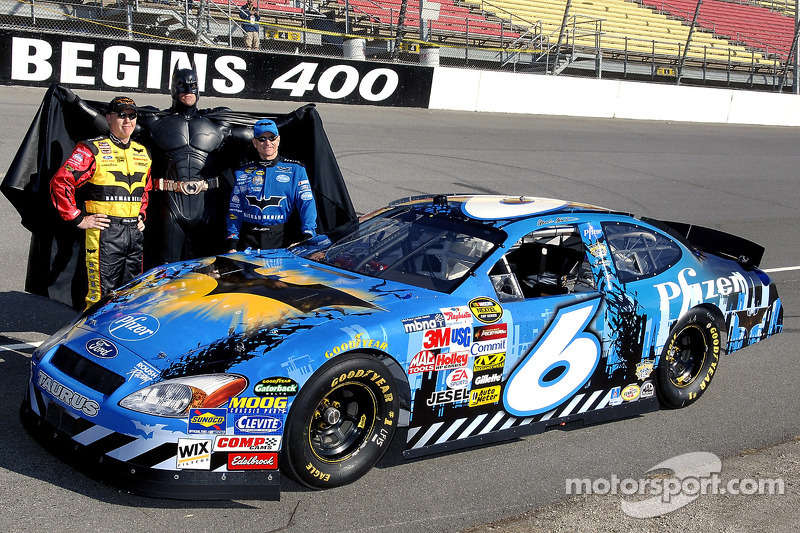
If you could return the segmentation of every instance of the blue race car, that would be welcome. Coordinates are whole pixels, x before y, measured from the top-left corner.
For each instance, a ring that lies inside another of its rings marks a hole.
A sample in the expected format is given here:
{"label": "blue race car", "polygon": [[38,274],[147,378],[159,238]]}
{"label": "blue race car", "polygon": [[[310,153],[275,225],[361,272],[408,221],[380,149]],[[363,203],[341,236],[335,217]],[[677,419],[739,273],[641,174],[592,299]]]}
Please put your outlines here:
{"label": "blue race car", "polygon": [[701,397],[715,375],[722,355],[781,332],[783,308],[773,283],[758,267],[764,248],[720,231],[684,224],[635,218],[595,206],[531,197],[444,195],[395,202],[346,227],[285,250],[249,251],[171,264],[151,270],[97,304],[41,345],[33,356],[29,386],[20,412],[24,425],[42,445],[93,476],[141,495],[187,499],[279,497],[282,472],[306,487],[319,489],[351,483],[368,472],[386,451],[399,426],[407,426],[405,456],[411,457],[511,438],[570,422],[597,423],[654,410],[687,406]]}

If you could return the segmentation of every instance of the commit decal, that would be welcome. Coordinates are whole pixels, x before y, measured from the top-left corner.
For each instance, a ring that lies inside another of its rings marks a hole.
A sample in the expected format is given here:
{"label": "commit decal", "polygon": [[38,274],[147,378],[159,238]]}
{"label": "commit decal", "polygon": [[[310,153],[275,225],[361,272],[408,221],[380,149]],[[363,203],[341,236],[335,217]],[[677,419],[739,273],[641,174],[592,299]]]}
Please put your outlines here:
{"label": "commit decal", "polygon": [[4,53],[0,54],[0,84],[47,86],[53,83],[61,83],[73,89],[126,90],[134,92],[168,93],[173,69],[195,66],[198,76],[199,93],[211,96],[253,99],[267,99],[410,107],[428,107],[434,69],[428,67],[295,55],[271,54],[240,50],[130,41],[120,42],[94,37],[2,31],[0,41]]}

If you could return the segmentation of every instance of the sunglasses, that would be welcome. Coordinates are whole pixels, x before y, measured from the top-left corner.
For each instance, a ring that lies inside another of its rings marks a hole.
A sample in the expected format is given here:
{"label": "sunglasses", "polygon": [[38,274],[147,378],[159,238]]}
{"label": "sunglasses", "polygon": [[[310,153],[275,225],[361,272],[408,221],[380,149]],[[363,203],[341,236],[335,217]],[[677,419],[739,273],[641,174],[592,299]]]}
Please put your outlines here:
{"label": "sunglasses", "polygon": [[273,135],[268,137],[266,136],[258,137],[255,139],[262,143],[267,141],[271,142],[275,142],[279,136]]}
{"label": "sunglasses", "polygon": [[133,120],[137,119],[138,115],[139,114],[135,112],[131,113],[117,112],[116,114],[119,118],[123,120],[126,118]]}

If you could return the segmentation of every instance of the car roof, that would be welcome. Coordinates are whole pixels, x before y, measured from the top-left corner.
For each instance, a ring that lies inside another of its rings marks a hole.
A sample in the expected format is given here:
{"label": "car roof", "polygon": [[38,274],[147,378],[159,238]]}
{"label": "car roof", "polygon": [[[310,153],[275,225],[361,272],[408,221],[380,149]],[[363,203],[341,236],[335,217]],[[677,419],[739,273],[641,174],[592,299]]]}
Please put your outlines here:
{"label": "car roof", "polygon": [[476,220],[510,220],[561,214],[594,213],[617,214],[631,216],[629,213],[619,212],[595,205],[549,198],[515,195],[449,194],[408,197],[390,203],[390,207],[405,206],[441,206],[460,207],[463,214]]}

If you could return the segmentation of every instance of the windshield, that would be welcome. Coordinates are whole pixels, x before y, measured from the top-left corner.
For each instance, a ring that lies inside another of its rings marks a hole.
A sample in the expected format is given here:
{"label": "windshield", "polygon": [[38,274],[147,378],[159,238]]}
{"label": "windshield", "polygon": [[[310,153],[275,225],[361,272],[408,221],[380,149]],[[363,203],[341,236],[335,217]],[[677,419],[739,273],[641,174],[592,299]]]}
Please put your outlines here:
{"label": "windshield", "polygon": [[444,210],[438,211],[420,206],[405,206],[381,212],[370,218],[361,220],[355,230],[340,238],[325,249],[308,250],[300,255],[320,262],[373,277],[398,281],[443,292],[452,292],[466,275],[505,238],[505,233],[487,224],[460,217],[456,218]]}

